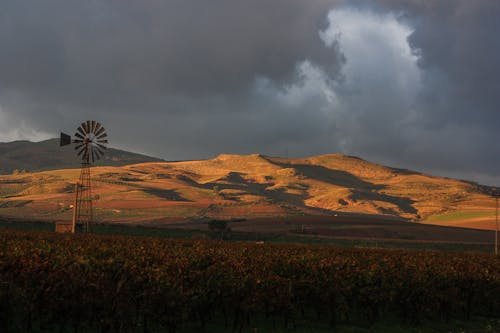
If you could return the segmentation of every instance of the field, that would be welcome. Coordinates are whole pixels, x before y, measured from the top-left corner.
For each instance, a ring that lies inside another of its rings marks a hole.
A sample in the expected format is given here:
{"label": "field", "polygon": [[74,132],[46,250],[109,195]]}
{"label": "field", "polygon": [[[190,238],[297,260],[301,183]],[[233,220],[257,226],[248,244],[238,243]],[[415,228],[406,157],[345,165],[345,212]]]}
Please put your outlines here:
{"label": "field", "polygon": [[[342,216],[302,217],[279,219],[281,218],[255,219],[246,220],[235,222],[230,222],[229,225],[233,231],[260,233],[270,232],[279,234],[298,235],[305,237],[318,237],[328,239],[349,239],[395,240],[411,242],[445,242],[468,243],[491,243],[494,238],[492,231],[430,225],[372,216],[354,215]],[[190,228],[199,228],[198,224],[190,224]],[[179,227],[184,225],[179,223]]]}
{"label": "field", "polygon": [[155,238],[85,235],[64,235],[42,232],[4,231],[0,231],[0,299],[2,331],[64,331],[193,332],[198,331],[257,332],[274,331],[325,332],[334,327],[340,332],[405,332],[410,327],[420,327],[422,332],[438,331],[444,327],[464,331],[485,332],[499,329],[500,261],[490,255],[426,251],[367,249],[284,244],[276,245],[246,242],[225,242],[190,240],[168,240]]}
{"label": "field", "polygon": [[[446,251],[494,253],[494,232],[490,231],[465,228],[447,227],[390,220],[380,218],[348,215],[334,220],[330,217],[306,217],[282,219],[278,218],[273,219],[267,218],[263,219],[226,221],[230,231],[224,234],[224,240],[233,241],[248,241],[261,242],[327,245],[355,247],[418,249],[444,250]],[[208,222],[199,221],[195,223],[185,223],[162,225],[148,224],[144,225],[118,224],[114,223],[104,224],[100,223],[93,226],[93,233],[100,235],[116,235],[178,239],[219,239],[219,235],[214,234],[210,229]],[[34,222],[18,220],[0,220],[0,229],[36,231],[54,231],[54,224],[42,221]]]}
{"label": "field", "polygon": [[482,210],[470,209],[468,210],[460,210],[432,216],[427,219],[424,223],[440,225],[446,226],[450,226],[450,225],[459,227],[481,229],[494,229],[495,225],[494,221],[494,217],[491,210]]}
{"label": "field", "polygon": [[[287,159],[258,155],[221,155],[213,159],[197,161],[144,163],[119,167],[96,167],[92,169],[93,189],[96,221],[105,223],[154,225],[159,226],[190,224],[211,219],[231,220],[244,218],[248,220],[272,218],[285,219],[315,216],[332,218],[350,216],[382,217],[391,220],[409,221],[493,230],[494,226],[494,200],[485,193],[487,188],[468,182],[431,176],[408,170],[397,169],[374,164],[354,157],[332,154],[300,159]],[[0,176],[0,216],[6,217],[48,221],[69,220],[74,197],[74,185],[79,173],[79,169],[62,169],[35,173],[22,173]]]}

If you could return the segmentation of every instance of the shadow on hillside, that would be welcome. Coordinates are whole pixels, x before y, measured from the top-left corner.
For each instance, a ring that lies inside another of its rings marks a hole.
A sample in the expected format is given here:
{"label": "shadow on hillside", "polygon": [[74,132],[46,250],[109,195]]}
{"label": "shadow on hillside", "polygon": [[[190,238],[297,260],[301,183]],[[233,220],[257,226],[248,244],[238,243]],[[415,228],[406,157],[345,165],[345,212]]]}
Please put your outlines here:
{"label": "shadow on hillside", "polygon": [[[317,180],[334,185],[345,187],[351,189],[352,193],[349,198],[355,201],[377,201],[384,202],[396,205],[400,211],[409,214],[417,214],[418,212],[412,205],[415,201],[405,197],[393,196],[379,192],[388,186],[378,184],[374,184],[361,179],[346,171],[330,169],[322,166],[315,165],[282,163],[270,161],[269,162],[283,168],[292,168],[296,170],[298,174],[308,178]],[[218,179],[216,182],[201,184],[186,176],[178,176],[176,177],[191,186],[207,190],[214,190],[216,187],[218,192],[225,190],[235,190],[242,191],[249,194],[260,196],[271,202],[278,203],[289,203],[298,207],[312,209],[324,212],[329,210],[312,207],[305,205],[304,201],[308,198],[307,194],[294,194],[286,192],[286,188],[268,189],[269,184],[262,184],[247,180],[239,172],[230,172],[226,177]],[[380,208],[380,212],[386,214],[398,215],[398,212],[391,209]],[[232,197],[226,194],[221,194],[225,199],[238,201],[237,197]]]}
{"label": "shadow on hillside", "polygon": [[[231,190],[242,191],[248,194],[260,196],[270,202],[281,204],[292,204],[296,206],[324,212],[327,210],[306,206],[303,201],[308,197],[305,193],[303,195],[287,193],[285,188],[269,189],[270,184],[262,184],[245,179],[240,172],[230,172],[227,176],[216,180],[218,181],[201,184],[186,176],[177,176],[177,179],[181,180],[190,186],[196,187],[201,189],[210,190],[216,189],[219,193],[225,190]],[[238,201],[238,198],[227,194],[222,193],[221,196],[228,200]]]}
{"label": "shadow on hillside", "polygon": [[[300,174],[308,178],[317,180],[328,183],[333,185],[345,187],[351,189],[352,194],[349,198],[356,200],[366,200],[386,202],[397,205],[400,210],[405,213],[416,214],[418,211],[412,205],[415,201],[405,197],[393,196],[378,192],[388,187],[385,185],[375,184],[365,181],[346,171],[330,169],[322,166],[315,165],[282,163],[271,161],[269,162],[284,168],[293,168]],[[391,210],[381,211],[382,212],[392,214],[398,214]]]}
{"label": "shadow on hillside", "polygon": [[346,171],[330,169],[319,165],[300,164],[278,163],[280,162],[268,161],[282,168],[291,168],[296,170],[298,174],[300,174],[308,178],[317,180],[338,186],[355,189],[376,190],[380,190],[387,187],[384,185],[374,184],[363,180]]}
{"label": "shadow on hillside", "polygon": [[397,168],[390,168],[390,170],[396,173],[404,175],[422,175],[422,173],[415,171],[407,169]]}
{"label": "shadow on hillside", "polygon": [[231,172],[225,177],[220,179],[216,182],[205,184],[210,186],[210,188],[217,186],[219,191],[227,189],[230,190],[240,190],[252,195],[256,195],[264,197],[267,201],[278,203],[278,202],[291,203],[297,206],[305,207],[304,202],[307,196],[305,195],[286,193],[284,188],[273,189],[268,190],[269,184],[260,184],[243,178],[241,173],[235,172]]}
{"label": "shadow on hillside", "polygon": [[[350,198],[354,200],[369,200],[385,202],[395,204],[402,212],[410,214],[417,214],[418,210],[411,205],[416,202],[411,199],[404,197],[393,196],[386,194],[378,192],[353,189]],[[396,214],[398,213],[390,209],[380,207],[379,210],[381,213],[390,214]]]}
{"label": "shadow on hillside", "polygon": [[171,201],[179,201],[188,202],[191,201],[187,199],[178,194],[176,191],[172,190],[160,189],[148,187],[141,187],[142,191],[148,194],[153,195],[159,198],[165,199]]}

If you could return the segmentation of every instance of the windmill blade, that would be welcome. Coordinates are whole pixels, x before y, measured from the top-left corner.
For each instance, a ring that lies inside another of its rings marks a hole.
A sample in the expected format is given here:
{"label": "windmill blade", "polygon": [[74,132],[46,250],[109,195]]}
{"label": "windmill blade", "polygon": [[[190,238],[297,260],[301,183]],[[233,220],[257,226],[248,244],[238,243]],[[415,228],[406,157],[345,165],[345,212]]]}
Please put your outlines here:
{"label": "windmill blade", "polygon": [[82,134],[81,135],[85,136],[84,128],[83,127],[83,122],[77,129],[78,132]]}
{"label": "windmill blade", "polygon": [[82,155],[86,150],[87,152],[87,146],[85,145],[81,147],[80,150],[77,155],[79,156]]}
{"label": "windmill blade", "polygon": [[102,127],[100,123],[98,122],[96,122],[95,130],[95,134],[97,134],[101,127]]}
{"label": "windmill blade", "polygon": [[87,126],[86,122],[82,122],[81,125],[80,125],[83,130],[83,133],[81,133],[85,136],[88,132],[87,131]]}
{"label": "windmill blade", "polygon": [[97,143],[97,146],[102,149],[105,150],[107,149],[107,147],[99,143]]}
{"label": "windmill blade", "polygon": [[92,148],[91,151],[92,163],[94,163],[95,159],[95,152]]}
{"label": "windmill blade", "polygon": [[97,136],[98,141],[99,140],[107,137],[107,135],[108,134],[104,133],[99,136]]}
{"label": "windmill blade", "polygon": [[75,146],[75,148],[73,149],[77,150],[84,146],[83,142],[82,144]]}
{"label": "windmill blade", "polygon": [[103,149],[102,151],[101,148],[97,146],[95,147],[98,152],[99,152],[101,156],[104,155]]}
{"label": "windmill blade", "polygon": [[84,136],[77,132],[76,134],[75,132],[75,136],[83,140],[84,138]]}
{"label": "windmill blade", "polygon": [[61,132],[60,135],[60,144],[61,148],[63,146],[69,145],[71,142],[71,136],[67,134]]}
{"label": "windmill blade", "polygon": [[92,121],[88,120],[86,122],[87,126],[86,134],[87,132],[87,134],[91,132],[91,122]]}
{"label": "windmill blade", "polygon": [[99,140],[96,142],[103,144],[108,144],[108,140]]}
{"label": "windmill blade", "polygon": [[77,156],[81,156],[84,151],[86,150],[86,146],[82,146],[84,147],[77,153]]}
{"label": "windmill blade", "polygon": [[92,120],[91,123],[91,131],[89,132],[94,133],[95,129],[96,121]]}
{"label": "windmill blade", "polygon": [[97,160],[101,160],[99,159],[104,155],[102,151],[98,148],[100,147],[95,147]]}
{"label": "windmill blade", "polygon": [[98,150],[97,147],[94,147],[93,151],[94,153],[95,161],[98,161],[100,159],[100,155]]}
{"label": "windmill blade", "polygon": [[104,154],[104,150],[106,150],[106,147],[103,146],[99,144],[96,144],[95,148],[102,154]]}
{"label": "windmill blade", "polygon": [[83,143],[83,140],[79,139],[75,139],[74,138],[73,143]]}
{"label": "windmill blade", "polygon": [[103,153],[98,149],[100,148],[96,146],[95,148],[94,146],[94,150],[97,157],[99,157],[100,153],[101,154]]}
{"label": "windmill blade", "polygon": [[103,127],[101,127],[95,134],[96,137],[101,135],[101,134],[105,132],[105,128]]}

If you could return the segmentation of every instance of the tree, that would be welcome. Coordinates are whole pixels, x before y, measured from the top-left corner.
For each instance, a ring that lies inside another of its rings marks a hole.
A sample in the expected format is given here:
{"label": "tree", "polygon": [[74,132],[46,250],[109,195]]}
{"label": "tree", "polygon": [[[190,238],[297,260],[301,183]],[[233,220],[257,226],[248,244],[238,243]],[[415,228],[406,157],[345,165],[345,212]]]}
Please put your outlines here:
{"label": "tree", "polygon": [[210,230],[215,238],[222,240],[224,239],[224,235],[227,235],[231,230],[227,224],[227,222],[222,220],[211,220],[208,224]]}

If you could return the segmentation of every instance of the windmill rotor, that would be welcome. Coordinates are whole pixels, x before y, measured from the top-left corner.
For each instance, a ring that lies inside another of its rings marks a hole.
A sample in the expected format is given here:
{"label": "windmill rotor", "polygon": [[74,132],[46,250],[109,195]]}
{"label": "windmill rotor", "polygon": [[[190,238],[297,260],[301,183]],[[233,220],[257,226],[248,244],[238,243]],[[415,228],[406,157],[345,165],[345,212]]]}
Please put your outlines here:
{"label": "windmill rotor", "polygon": [[65,146],[73,143],[77,156],[81,158],[84,163],[93,164],[103,156],[108,144],[106,129],[98,122],[94,120],[88,120],[81,123],[74,134],[74,138],[72,140],[70,135],[61,132],[60,141],[60,146]]}

